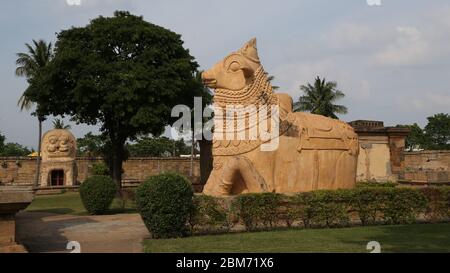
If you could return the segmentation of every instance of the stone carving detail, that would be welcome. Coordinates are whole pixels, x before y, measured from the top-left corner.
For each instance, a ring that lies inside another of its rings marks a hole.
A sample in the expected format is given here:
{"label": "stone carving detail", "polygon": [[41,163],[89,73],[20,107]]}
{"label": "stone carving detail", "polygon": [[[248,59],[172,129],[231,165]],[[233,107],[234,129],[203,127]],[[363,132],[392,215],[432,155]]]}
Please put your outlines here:
{"label": "stone carving detail", "polygon": [[[68,130],[58,129],[54,129],[45,133],[42,139],[42,164],[40,174],[40,183],[41,187],[56,186],[71,186],[76,184],[77,174],[77,168],[75,159],[76,157],[76,139]],[[60,172],[57,178],[52,176],[55,176],[54,172]]]}
{"label": "stone carving detail", "polygon": [[[258,134],[256,139],[239,140],[218,138],[217,135],[229,133],[238,134],[242,128],[238,129],[236,125],[239,121],[239,114],[231,119],[232,125],[227,127],[228,120],[221,126],[216,126],[214,130],[213,148],[213,169],[204,189],[205,194],[224,196],[250,192],[272,192],[289,193],[323,189],[353,188],[356,182],[356,165],[358,153],[358,138],[352,127],[345,122],[307,113],[296,113],[292,111],[293,100],[288,94],[274,93],[259,59],[256,46],[256,39],[252,39],[239,50],[229,55],[210,69],[204,72],[202,76],[205,85],[215,89],[214,104],[218,110],[234,105],[245,106],[257,105],[252,109],[254,114],[260,115],[262,107],[279,106],[279,130],[277,134],[279,145],[275,151],[263,151],[259,148],[264,142]],[[259,126],[268,120],[275,121],[269,112],[266,119],[252,122],[244,116],[244,130],[247,135],[253,127]],[[250,116],[252,111],[247,112]]]}
{"label": "stone carving detail", "polygon": [[50,159],[63,158],[75,158],[76,146],[76,141],[73,135],[69,131],[60,129],[55,129],[57,130],[52,130],[47,132],[43,137],[42,146],[42,156],[43,161]]}

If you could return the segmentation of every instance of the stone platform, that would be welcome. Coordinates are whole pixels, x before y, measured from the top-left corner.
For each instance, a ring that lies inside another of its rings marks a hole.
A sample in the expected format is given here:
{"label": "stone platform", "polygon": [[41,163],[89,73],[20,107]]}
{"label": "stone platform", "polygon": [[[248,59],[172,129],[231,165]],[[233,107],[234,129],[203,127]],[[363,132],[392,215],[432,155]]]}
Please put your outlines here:
{"label": "stone platform", "polygon": [[32,189],[27,187],[0,186],[0,253],[9,253],[26,252],[26,249],[17,242],[16,237],[16,221],[15,216],[17,212],[24,209],[32,202],[34,195]]}

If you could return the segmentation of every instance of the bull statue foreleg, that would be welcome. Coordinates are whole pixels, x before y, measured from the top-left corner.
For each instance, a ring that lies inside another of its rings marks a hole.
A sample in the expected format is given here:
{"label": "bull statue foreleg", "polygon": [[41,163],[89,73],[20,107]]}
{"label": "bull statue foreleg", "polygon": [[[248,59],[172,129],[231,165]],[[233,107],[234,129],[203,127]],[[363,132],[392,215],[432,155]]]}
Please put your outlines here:
{"label": "bull statue foreleg", "polygon": [[238,156],[233,156],[228,159],[223,166],[220,171],[213,171],[210,178],[205,186],[204,193],[209,195],[226,196],[249,192],[267,192],[268,188],[264,179],[258,172],[250,161],[246,157]]}

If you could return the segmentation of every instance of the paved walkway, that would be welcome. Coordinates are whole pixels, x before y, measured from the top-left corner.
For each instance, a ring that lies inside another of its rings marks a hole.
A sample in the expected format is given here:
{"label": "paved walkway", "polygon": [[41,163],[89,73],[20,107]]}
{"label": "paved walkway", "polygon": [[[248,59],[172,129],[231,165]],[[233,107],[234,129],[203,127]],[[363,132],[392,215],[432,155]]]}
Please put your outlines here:
{"label": "paved walkway", "polygon": [[150,236],[139,214],[125,214],[93,216],[84,216],[64,215],[41,212],[22,212],[17,215],[17,236],[21,244],[25,245],[30,252],[71,252],[65,249],[69,241],[76,241],[80,243],[82,253],[137,253],[142,252],[142,240]]}

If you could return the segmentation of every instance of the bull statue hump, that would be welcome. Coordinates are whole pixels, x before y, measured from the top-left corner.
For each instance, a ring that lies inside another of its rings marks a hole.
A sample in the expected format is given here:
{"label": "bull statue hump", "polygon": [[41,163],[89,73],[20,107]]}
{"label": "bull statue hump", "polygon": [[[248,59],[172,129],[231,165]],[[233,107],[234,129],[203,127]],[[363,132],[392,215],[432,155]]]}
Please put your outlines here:
{"label": "bull statue hump", "polygon": [[[341,189],[354,187],[356,182],[356,171],[358,151],[358,138],[352,127],[343,121],[331,119],[323,116],[293,111],[293,100],[288,94],[274,93],[259,58],[255,37],[237,51],[232,53],[208,70],[202,73],[202,79],[205,85],[214,89],[215,124],[213,142],[213,169],[203,190],[205,194],[217,196],[228,196],[246,193],[275,192],[280,193],[293,193],[324,189]],[[276,149],[265,150],[261,147],[267,142],[258,129],[265,124],[274,132],[277,144]],[[226,114],[229,108],[234,109],[236,114],[224,118],[216,114],[219,108]],[[241,132],[246,138],[235,138]],[[249,137],[252,132],[256,132],[253,138]],[[240,128],[237,124],[244,124]]]}

